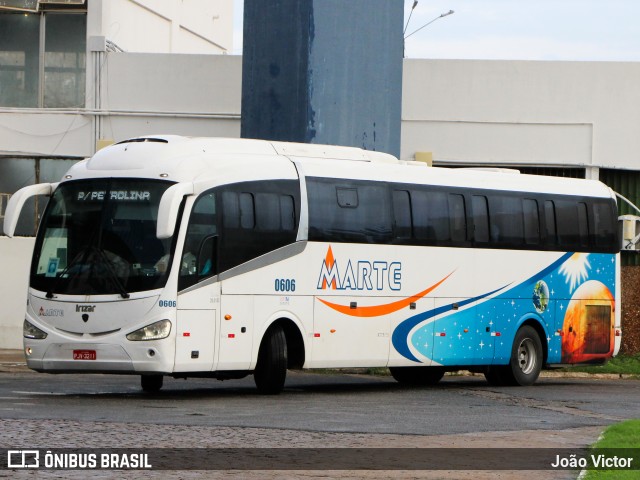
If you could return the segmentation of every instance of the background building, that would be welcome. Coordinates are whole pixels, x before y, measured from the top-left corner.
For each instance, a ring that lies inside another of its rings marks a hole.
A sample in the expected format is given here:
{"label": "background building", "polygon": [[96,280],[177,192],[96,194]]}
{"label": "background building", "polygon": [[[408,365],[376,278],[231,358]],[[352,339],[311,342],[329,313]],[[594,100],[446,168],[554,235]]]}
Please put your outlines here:
{"label": "background building", "polygon": [[[9,196],[24,185],[58,181],[73,162],[93,154],[100,146],[135,136],[156,133],[240,137],[242,58],[224,54],[232,49],[232,0],[81,0],[59,4],[41,1],[37,14],[0,9],[0,218]],[[431,158],[434,165],[513,167],[528,172],[600,179],[636,202],[640,202],[640,136],[636,132],[640,124],[640,63],[611,62],[543,62],[448,60],[404,60],[401,153],[402,159]],[[0,261],[8,275],[0,276],[0,347],[20,348],[30,251],[33,241],[30,237],[10,240],[0,237]],[[43,207],[34,202],[24,210],[17,233],[32,235]],[[630,317],[624,321],[626,347],[638,351],[640,342],[628,333],[640,330],[640,323]],[[637,284],[628,271],[623,292],[628,312],[640,310],[632,298]],[[16,4],[38,4],[37,0],[12,0]],[[627,264],[637,262],[632,253],[624,253]]]}

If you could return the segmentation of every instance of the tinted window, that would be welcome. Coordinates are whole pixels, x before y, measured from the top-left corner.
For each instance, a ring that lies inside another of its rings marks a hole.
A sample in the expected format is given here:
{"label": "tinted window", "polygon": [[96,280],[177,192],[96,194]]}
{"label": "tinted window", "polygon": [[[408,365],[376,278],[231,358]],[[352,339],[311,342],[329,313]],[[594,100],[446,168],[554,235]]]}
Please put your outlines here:
{"label": "tinted window", "polygon": [[256,228],[259,230],[279,230],[281,227],[280,200],[279,195],[274,193],[257,193],[255,197],[256,199]]}
{"label": "tinted window", "polygon": [[579,241],[580,246],[585,246],[589,245],[589,229],[587,209],[587,205],[580,201],[577,205],[577,214]]}
{"label": "tinted window", "polygon": [[474,242],[485,243],[489,241],[489,222],[487,198],[484,196],[472,196],[472,206],[474,230]]}
{"label": "tinted window", "polygon": [[451,239],[449,213],[447,194],[443,192],[423,191],[411,191],[415,237],[428,243],[446,242]]}
{"label": "tinted window", "polygon": [[532,245],[538,244],[540,240],[538,206],[538,201],[531,199],[524,199],[523,202],[524,228],[525,243]]}
{"label": "tinted window", "polygon": [[491,241],[497,244],[508,245],[522,245],[524,238],[522,202],[520,198],[500,195],[495,195],[490,197],[489,209],[490,215],[490,235]]}
{"label": "tinted window", "polygon": [[295,204],[294,197],[290,195],[279,195],[280,209],[280,216],[281,228],[287,231],[291,231],[295,229],[296,221],[295,208]]}
{"label": "tinted window", "polygon": [[194,284],[201,279],[218,273],[216,264],[218,233],[216,211],[216,200],[215,193],[209,192],[200,196],[194,204],[190,217],[180,264],[179,289],[183,289]]}
{"label": "tinted window", "polygon": [[387,190],[385,186],[366,182],[346,182],[341,180],[319,179],[307,178],[307,187],[309,202],[309,240],[372,243],[385,243],[391,240],[392,224]]}
{"label": "tinted window", "polygon": [[410,239],[412,236],[412,226],[411,203],[409,191],[404,190],[393,190],[393,207],[396,230],[395,238],[402,239]]}
{"label": "tinted window", "polygon": [[465,203],[464,196],[459,194],[449,194],[449,214],[451,234],[451,240],[454,242],[464,242],[466,239],[466,222]]}
{"label": "tinted window", "polygon": [[594,229],[595,245],[599,247],[608,247],[616,244],[616,220],[614,211],[610,204],[602,203],[596,203],[593,210],[594,218]]}
{"label": "tinted window", "polygon": [[555,202],[557,222],[558,241],[562,249],[570,250],[575,249],[580,244],[579,235],[578,219],[577,217],[578,213],[577,209],[576,202],[562,200]]}
{"label": "tinted window", "polygon": [[240,227],[246,229],[251,229],[255,227],[255,211],[254,198],[253,194],[244,192],[239,194],[239,205],[240,223]]}
{"label": "tinted window", "polygon": [[557,235],[556,220],[555,205],[553,201],[548,200],[544,202],[545,223],[546,235],[546,244],[551,246],[557,244]]}
{"label": "tinted window", "polygon": [[38,232],[35,247],[31,275],[31,287],[46,292],[79,295],[119,294],[152,290],[164,286],[172,261],[173,239],[159,240],[156,236],[158,207],[162,196],[172,183],[137,179],[111,179],[100,178],[61,183],[50,200]]}
{"label": "tinted window", "polygon": [[249,182],[221,187],[215,190],[222,203],[219,209],[222,211],[222,229],[219,233],[217,265],[220,273],[259,256],[296,241],[299,210],[299,184],[296,180],[285,181]]}

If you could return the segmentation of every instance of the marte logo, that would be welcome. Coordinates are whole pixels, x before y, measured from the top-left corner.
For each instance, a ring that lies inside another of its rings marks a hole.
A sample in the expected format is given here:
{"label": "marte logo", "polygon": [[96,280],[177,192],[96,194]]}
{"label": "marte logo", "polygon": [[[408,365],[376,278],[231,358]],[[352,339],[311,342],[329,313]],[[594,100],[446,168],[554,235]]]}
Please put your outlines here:
{"label": "marte logo", "polygon": [[375,290],[382,291],[388,289],[398,292],[401,288],[401,270],[402,266],[400,262],[360,260],[352,262],[349,258],[345,266],[341,266],[334,257],[330,245],[323,261],[317,286],[319,290],[331,289],[338,290]]}
{"label": "marte logo", "polygon": [[64,317],[64,310],[60,309],[45,309],[42,307],[40,307],[39,312],[39,316],[42,317]]}
{"label": "marte logo", "polygon": [[76,305],[76,312],[88,312],[92,313],[95,311],[96,305]]}

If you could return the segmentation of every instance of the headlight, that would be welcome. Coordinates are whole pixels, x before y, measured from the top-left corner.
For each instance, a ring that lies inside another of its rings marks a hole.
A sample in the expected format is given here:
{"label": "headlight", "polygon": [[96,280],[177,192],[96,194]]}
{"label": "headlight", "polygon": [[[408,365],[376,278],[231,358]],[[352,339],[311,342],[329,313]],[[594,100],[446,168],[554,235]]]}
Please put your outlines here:
{"label": "headlight", "polygon": [[31,339],[44,339],[47,337],[47,333],[33,325],[25,319],[23,325],[23,337]]}
{"label": "headlight", "polygon": [[131,341],[142,341],[163,339],[169,336],[171,329],[171,322],[168,320],[161,320],[130,333],[125,337]]}

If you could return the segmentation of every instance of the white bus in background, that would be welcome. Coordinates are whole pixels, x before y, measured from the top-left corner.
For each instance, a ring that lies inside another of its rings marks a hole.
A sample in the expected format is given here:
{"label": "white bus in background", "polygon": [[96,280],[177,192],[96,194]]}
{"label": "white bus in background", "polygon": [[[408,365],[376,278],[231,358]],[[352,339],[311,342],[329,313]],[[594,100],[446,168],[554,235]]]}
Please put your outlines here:
{"label": "white bus in background", "polygon": [[250,140],[160,136],[136,138],[118,143],[73,166],[59,183],[25,187],[10,198],[4,225],[5,233],[12,237],[23,202],[31,195],[51,196],[35,240],[24,329],[24,348],[28,367],[40,372],[138,374],[144,391],[160,390],[164,376],[238,378],[252,374],[261,393],[279,393],[283,388],[287,369],[347,367],[387,367],[399,382],[433,385],[449,370],[467,369],[484,373],[490,384],[531,385],[542,368],[579,363],[601,363],[616,354],[620,346],[620,272],[616,201],[612,190],[596,181],[534,176],[514,173],[436,168],[354,148]]}

